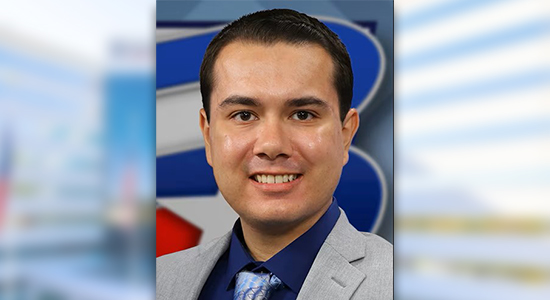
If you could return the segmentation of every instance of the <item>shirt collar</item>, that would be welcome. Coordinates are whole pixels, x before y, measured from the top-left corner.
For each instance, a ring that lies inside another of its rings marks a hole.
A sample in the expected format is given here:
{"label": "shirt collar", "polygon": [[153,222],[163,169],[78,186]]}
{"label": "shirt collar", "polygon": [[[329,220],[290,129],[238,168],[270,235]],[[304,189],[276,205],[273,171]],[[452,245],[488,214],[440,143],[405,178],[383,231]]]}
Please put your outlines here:
{"label": "shirt collar", "polygon": [[301,288],[317,254],[324,242],[326,238],[333,228],[340,215],[340,213],[336,199],[334,197],[331,205],[321,218],[307,231],[282,250],[267,261],[262,263],[255,262],[247,250],[242,235],[242,228],[239,219],[235,224],[233,231],[229,248],[229,256],[228,267],[226,275],[226,281],[228,285],[228,290],[234,283],[234,278],[236,274],[244,268],[258,265],[268,270],[275,275],[287,286],[297,294]]}

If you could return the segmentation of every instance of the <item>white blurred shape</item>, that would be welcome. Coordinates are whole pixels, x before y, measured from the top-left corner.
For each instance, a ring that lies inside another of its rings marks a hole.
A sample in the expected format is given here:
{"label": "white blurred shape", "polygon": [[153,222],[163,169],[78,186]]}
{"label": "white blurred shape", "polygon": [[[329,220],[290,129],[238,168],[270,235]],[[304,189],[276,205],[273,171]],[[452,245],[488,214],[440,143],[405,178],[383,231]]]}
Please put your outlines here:
{"label": "white blurred shape", "polygon": [[544,119],[550,116],[550,89],[546,84],[532,88],[520,89],[505,93],[496,93],[469,98],[462,101],[453,101],[452,103],[429,106],[423,109],[411,110],[403,114],[396,122],[396,132],[410,140],[420,137],[426,137],[446,134],[450,135],[454,132],[473,130],[505,123],[516,123],[527,122],[534,119]]}
{"label": "white blurred shape", "polygon": [[550,59],[544,59],[550,48],[550,39],[533,39],[514,43],[506,47],[498,47],[489,51],[476,52],[470,55],[450,60],[446,60],[426,66],[413,72],[402,72],[397,74],[397,87],[396,92],[399,97],[409,97],[427,91],[442,90],[478,82],[485,82],[491,78],[524,73],[534,70],[539,70],[550,67]]}
{"label": "white blurred shape", "polygon": [[[173,87],[157,91],[156,112],[156,138],[157,156],[169,154],[191,149],[203,145],[202,135],[199,125],[199,111],[202,107],[200,90],[198,84],[193,83],[188,85]],[[194,124],[194,126],[189,126],[189,124]]]}
{"label": "white blurred shape", "polygon": [[[490,34],[506,28],[514,28],[514,26],[520,26],[526,23],[539,20],[542,21],[547,17],[546,12],[543,8],[544,6],[540,0],[523,0],[521,1],[502,1],[493,5],[484,5],[468,11],[466,15],[462,13],[452,14],[444,19],[437,22],[437,26],[424,26],[400,36],[396,43],[396,53],[398,58],[402,58],[409,55],[421,53],[441,46],[454,44],[458,41],[468,40],[473,38]],[[396,18],[396,31],[400,29],[399,18]]]}

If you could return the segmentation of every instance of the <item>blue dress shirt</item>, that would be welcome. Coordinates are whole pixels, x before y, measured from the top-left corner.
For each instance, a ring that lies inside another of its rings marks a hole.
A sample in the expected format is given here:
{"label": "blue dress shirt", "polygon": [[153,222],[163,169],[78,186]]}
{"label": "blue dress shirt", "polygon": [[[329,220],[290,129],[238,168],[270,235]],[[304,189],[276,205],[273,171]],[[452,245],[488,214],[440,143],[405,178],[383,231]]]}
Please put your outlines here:
{"label": "blue dress shirt", "polygon": [[202,290],[198,300],[233,300],[236,274],[243,270],[255,272],[262,272],[273,273],[283,282],[283,286],[272,293],[270,300],[295,300],[301,288],[318,252],[340,216],[340,212],[336,199],[333,199],[332,203],[326,213],[306,232],[268,260],[264,262],[254,261],[248,251],[243,237],[240,219],[235,223],[229,247],[222,255],[211,272]]}

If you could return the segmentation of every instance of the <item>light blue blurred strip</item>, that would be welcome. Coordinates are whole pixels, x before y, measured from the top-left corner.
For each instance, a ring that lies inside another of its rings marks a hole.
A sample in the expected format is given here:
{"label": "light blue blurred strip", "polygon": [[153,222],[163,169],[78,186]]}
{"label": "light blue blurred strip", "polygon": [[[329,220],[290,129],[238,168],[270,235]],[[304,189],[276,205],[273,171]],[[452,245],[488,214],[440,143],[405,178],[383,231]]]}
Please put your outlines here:
{"label": "light blue blurred strip", "polygon": [[398,105],[395,107],[400,111],[410,111],[424,108],[436,105],[446,105],[453,102],[459,101],[463,102],[479,100],[479,97],[496,95],[550,84],[550,70],[544,68],[542,69],[537,69],[521,73],[507,74],[503,76],[489,78],[481,81],[475,81],[449,87],[421,92],[411,95],[406,95],[398,98]]}
{"label": "light blue blurred strip", "polygon": [[0,82],[0,97],[5,101],[4,104],[9,103],[17,104],[18,107],[36,111],[39,111],[58,114],[75,113],[80,106],[79,99],[70,98],[45,92],[34,88],[32,86],[18,87],[11,86]]}
{"label": "light blue blurred strip", "polygon": [[479,9],[483,6],[496,3],[503,3],[511,0],[457,0],[449,2],[442,3],[431,6],[426,9],[415,12],[396,18],[396,25],[397,33],[401,34],[408,31],[413,30],[426,25],[435,25],[432,23],[439,21],[443,21],[450,17],[465,13],[470,11]]}
{"label": "light blue blurred strip", "polygon": [[[0,71],[7,70],[11,76],[6,80],[0,77],[0,96],[2,100],[14,101],[18,103],[20,108],[25,107],[32,109],[42,109],[59,113],[68,113],[73,112],[78,105],[77,99],[70,98],[79,90],[86,87],[91,78],[84,73],[77,70],[72,70],[57,63],[48,61],[19,53],[0,47]],[[63,93],[48,91],[53,87],[57,87],[57,90],[73,91],[63,96]]]}
{"label": "light blue blurred strip", "polygon": [[492,143],[498,140],[507,140],[520,139],[535,136],[548,136],[550,133],[550,118],[544,117],[515,122],[511,122],[504,119],[502,124],[492,124],[484,126],[472,126],[468,128],[451,131],[452,130],[446,130],[439,132],[430,134],[426,134],[404,138],[401,144],[403,148],[410,149],[414,149],[428,147],[432,149],[441,146],[445,147],[452,146],[459,144],[463,146],[471,144]]}
{"label": "light blue blurred strip", "polygon": [[0,44],[0,68],[11,68],[38,77],[48,78],[50,81],[54,81],[73,86],[86,84],[88,82],[89,78],[82,72],[65,67],[55,62],[50,62],[45,60],[20,53],[4,48]]}
{"label": "light blue blurred strip", "polygon": [[479,35],[440,46],[430,49],[420,51],[419,53],[411,54],[400,59],[396,64],[397,70],[401,72],[409,71],[421,67],[425,67],[431,64],[454,59],[482,51],[493,50],[506,46],[540,38],[550,33],[550,22],[546,20],[537,19],[539,20],[531,20],[526,23],[519,25],[516,24],[502,28],[488,34]]}

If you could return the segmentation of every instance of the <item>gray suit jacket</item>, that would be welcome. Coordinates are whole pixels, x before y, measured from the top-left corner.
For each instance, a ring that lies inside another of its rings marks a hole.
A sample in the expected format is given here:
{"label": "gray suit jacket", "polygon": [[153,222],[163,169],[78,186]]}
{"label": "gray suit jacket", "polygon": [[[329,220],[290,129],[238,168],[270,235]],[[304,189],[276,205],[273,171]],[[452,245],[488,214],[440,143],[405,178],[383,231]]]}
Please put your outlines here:
{"label": "gray suit jacket", "polygon": [[[393,299],[393,247],[390,243],[376,235],[357,231],[349,222],[342,210],[341,214],[333,229],[324,242],[306,278],[297,298],[301,300],[378,299]],[[229,245],[231,236],[231,232],[202,246],[163,256],[157,259],[157,285],[156,296],[157,300],[194,300],[198,298],[203,286],[220,256],[225,252]]]}

